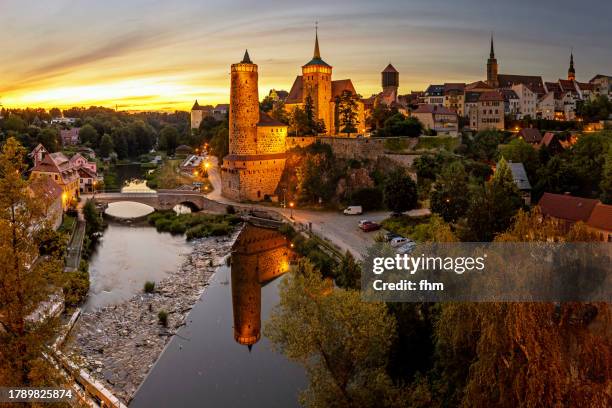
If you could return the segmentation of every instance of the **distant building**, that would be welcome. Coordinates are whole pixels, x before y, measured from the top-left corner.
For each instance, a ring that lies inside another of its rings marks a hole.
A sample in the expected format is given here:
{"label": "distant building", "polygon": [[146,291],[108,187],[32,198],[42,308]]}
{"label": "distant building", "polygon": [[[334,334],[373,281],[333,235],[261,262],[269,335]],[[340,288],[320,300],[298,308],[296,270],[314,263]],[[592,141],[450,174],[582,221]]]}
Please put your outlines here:
{"label": "distant building", "polygon": [[444,102],[443,106],[457,113],[460,117],[464,117],[465,101],[465,83],[444,83]]}
{"label": "distant building", "polygon": [[268,96],[275,102],[284,102],[288,96],[290,92],[283,90],[279,90],[271,89],[269,92]]}
{"label": "distant building", "polygon": [[556,134],[551,132],[547,132],[542,138],[540,142],[538,143],[537,147],[540,148],[545,147],[553,153],[555,154],[560,152],[564,150],[564,148]]}
{"label": "distant building", "polygon": [[454,136],[458,134],[458,117],[456,112],[442,106],[426,104],[428,105],[421,105],[410,114],[419,120],[426,129],[434,130],[439,134],[448,134]]}
{"label": "distant building", "polygon": [[391,106],[398,103],[399,74],[399,73],[390,62],[387,67],[381,72],[381,76],[382,92],[379,96],[379,102],[386,104],[387,106]]}
{"label": "distant building", "polygon": [[517,136],[522,139],[526,142],[533,145],[538,145],[542,140],[542,135],[540,131],[536,128],[525,128],[520,130]]}
{"label": "distant building", "polygon": [[523,83],[519,83],[512,86],[511,89],[515,92],[519,99],[519,111],[518,118],[522,119],[528,116],[535,119],[536,117],[537,104],[538,98],[538,94],[527,85]]}
{"label": "distant building", "polygon": [[476,109],[470,109],[470,126],[474,131],[493,130],[504,130],[505,125],[504,114],[504,100],[502,94],[496,91],[492,91],[481,93],[479,96]]}
{"label": "distant building", "polygon": [[80,141],[79,136],[80,128],[73,127],[73,128],[65,130],[64,129],[60,130],[60,134],[62,143],[62,146],[70,146],[79,144]]}
{"label": "distant building", "polygon": [[426,90],[423,99],[425,104],[430,105],[444,106],[444,85],[430,85]]}
{"label": "distant building", "polygon": [[505,115],[511,116],[512,118],[517,119],[520,113],[520,99],[516,92],[510,89],[503,89],[499,91],[502,93],[504,100],[504,111]]}
{"label": "distant building", "polygon": [[612,242],[612,205],[608,205],[598,202],[594,208],[586,223],[590,229],[598,235],[600,240],[606,242]]}
{"label": "distant building", "polygon": [[494,43],[493,36],[491,36],[490,51],[489,59],[487,61],[487,83],[490,87],[494,88],[498,88],[499,86],[498,69],[498,65],[496,57],[495,59],[494,47]]}
{"label": "distant building", "polygon": [[601,95],[611,97],[612,95],[612,76],[604,75],[599,74],[594,77],[588,82],[594,86],[593,92],[598,96]]}
{"label": "distant building", "polygon": [[198,129],[204,118],[212,114],[212,106],[208,105],[204,106],[199,105],[198,101],[196,100],[191,110],[191,129]]}

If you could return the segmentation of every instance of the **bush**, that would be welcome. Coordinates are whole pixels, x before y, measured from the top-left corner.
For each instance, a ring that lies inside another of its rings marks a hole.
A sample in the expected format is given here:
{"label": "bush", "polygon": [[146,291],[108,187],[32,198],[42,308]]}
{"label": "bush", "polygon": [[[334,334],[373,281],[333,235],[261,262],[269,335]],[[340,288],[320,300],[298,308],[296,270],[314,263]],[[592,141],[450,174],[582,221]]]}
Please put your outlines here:
{"label": "bush", "polygon": [[234,206],[232,205],[227,205],[226,208],[226,213],[229,215],[236,214],[236,210]]}
{"label": "bush", "polygon": [[72,272],[66,272],[62,275],[64,278],[63,290],[65,306],[78,306],[86,299],[90,285],[88,269],[88,265],[86,261],[81,261],[79,268],[79,270]]}
{"label": "bush", "polygon": [[144,285],[144,292],[147,293],[153,293],[155,288],[155,282],[153,281],[146,281]]}
{"label": "bush", "polygon": [[168,321],[168,314],[166,311],[162,310],[158,312],[158,318],[159,322],[162,326],[167,327]]}
{"label": "bush", "polygon": [[378,210],[378,209],[382,208],[383,200],[383,195],[382,191],[377,188],[363,188],[356,191],[351,195],[350,200],[350,205],[361,205],[364,211]]}

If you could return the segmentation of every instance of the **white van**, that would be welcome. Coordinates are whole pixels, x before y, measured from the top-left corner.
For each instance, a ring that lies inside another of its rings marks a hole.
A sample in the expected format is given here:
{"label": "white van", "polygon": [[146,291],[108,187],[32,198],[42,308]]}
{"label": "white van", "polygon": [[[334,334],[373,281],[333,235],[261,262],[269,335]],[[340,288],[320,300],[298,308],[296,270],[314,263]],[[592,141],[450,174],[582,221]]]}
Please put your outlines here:
{"label": "white van", "polygon": [[349,206],[342,212],[346,215],[357,215],[362,214],[362,206]]}

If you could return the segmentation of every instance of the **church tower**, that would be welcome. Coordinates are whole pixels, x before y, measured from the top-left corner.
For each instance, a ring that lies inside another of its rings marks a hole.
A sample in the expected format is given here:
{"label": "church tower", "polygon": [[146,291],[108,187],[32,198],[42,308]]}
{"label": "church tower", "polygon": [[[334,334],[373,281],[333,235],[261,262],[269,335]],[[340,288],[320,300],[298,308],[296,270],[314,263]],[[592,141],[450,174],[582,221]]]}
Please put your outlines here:
{"label": "church tower", "polygon": [[242,61],[231,66],[230,112],[229,113],[229,155],[235,155],[256,154],[257,136],[257,124],[259,120],[258,77],[258,66],[251,61],[247,50],[245,53]]}
{"label": "church tower", "polygon": [[332,67],[322,60],[320,53],[318,38],[318,30],[316,30],[315,39],[315,44],[313,58],[306,64],[302,68],[303,85],[304,93],[303,95],[305,104],[307,96],[311,97],[314,105],[315,117],[323,121],[325,125],[327,133],[332,132],[332,110],[331,106],[332,90]]}
{"label": "church tower", "polygon": [[576,74],[574,66],[573,51],[570,56],[570,66],[568,70],[568,80],[573,81],[577,80],[576,79]]}
{"label": "church tower", "polygon": [[487,84],[492,87],[497,88],[499,87],[498,74],[498,65],[497,60],[495,57],[493,36],[491,36],[490,54],[489,58],[487,62]]}
{"label": "church tower", "polygon": [[391,100],[386,102],[397,102],[399,83],[399,72],[389,63],[387,67],[381,72],[381,77],[383,92],[384,96]]}

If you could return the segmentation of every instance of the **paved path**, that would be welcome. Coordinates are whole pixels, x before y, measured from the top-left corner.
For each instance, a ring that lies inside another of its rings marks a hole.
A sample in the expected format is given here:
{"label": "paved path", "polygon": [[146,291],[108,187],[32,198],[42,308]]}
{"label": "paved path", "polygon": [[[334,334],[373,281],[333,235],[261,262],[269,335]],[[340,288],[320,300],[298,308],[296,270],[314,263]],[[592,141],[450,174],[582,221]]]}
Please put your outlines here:
{"label": "paved path", "polygon": [[[389,212],[385,211],[370,212],[356,216],[344,216],[341,212],[293,209],[294,221],[305,224],[312,223],[312,229],[316,234],[327,238],[341,248],[344,253],[347,249],[356,257],[361,259],[368,247],[372,245],[377,232],[371,232],[365,233],[358,228],[358,221],[362,219],[368,219],[372,221],[379,222],[388,217]],[[245,206],[221,196],[221,181],[216,158],[209,156],[210,167],[209,172],[209,178],[215,190],[206,196],[211,199],[222,203]],[[276,211],[288,218],[291,214],[291,209],[253,204],[252,209],[263,209]],[[408,215],[417,216],[424,215],[429,213],[428,209],[411,210]]]}
{"label": "paved path", "polygon": [[67,249],[66,261],[65,270],[70,272],[78,270],[80,264],[82,248],[86,229],[86,224],[84,220],[80,219],[82,217],[79,217],[75,230],[72,236]]}

